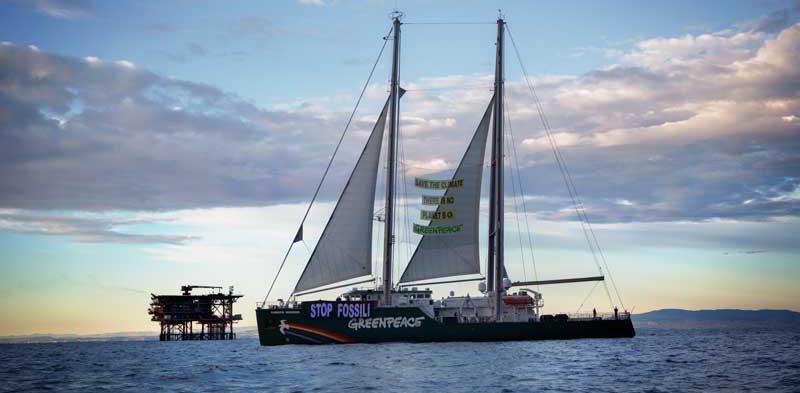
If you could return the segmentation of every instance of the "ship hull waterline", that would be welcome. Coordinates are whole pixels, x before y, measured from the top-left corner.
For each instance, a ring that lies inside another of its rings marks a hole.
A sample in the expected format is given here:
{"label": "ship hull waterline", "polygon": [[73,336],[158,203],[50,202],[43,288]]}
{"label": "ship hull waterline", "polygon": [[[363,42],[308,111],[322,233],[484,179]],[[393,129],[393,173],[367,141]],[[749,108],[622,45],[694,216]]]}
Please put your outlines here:
{"label": "ship hull waterline", "polygon": [[555,340],[590,338],[630,338],[636,335],[630,318],[615,319],[562,320],[519,322],[504,322],[444,323],[428,316],[417,307],[375,307],[364,317],[337,317],[334,312],[327,316],[314,315],[307,307],[295,308],[261,308],[256,310],[259,340],[261,345],[268,346],[290,344],[331,344],[364,343],[412,342],[489,341]]}

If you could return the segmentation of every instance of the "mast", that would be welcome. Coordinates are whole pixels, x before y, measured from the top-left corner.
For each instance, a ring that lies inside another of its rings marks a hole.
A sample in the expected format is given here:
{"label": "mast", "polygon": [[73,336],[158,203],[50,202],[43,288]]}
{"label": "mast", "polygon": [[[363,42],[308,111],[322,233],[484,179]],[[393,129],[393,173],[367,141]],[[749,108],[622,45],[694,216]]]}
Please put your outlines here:
{"label": "mast", "polygon": [[502,297],[505,290],[503,283],[504,245],[504,215],[503,146],[504,126],[503,122],[504,76],[503,42],[504,30],[504,20],[499,16],[497,23],[496,65],[495,76],[495,98],[493,140],[493,173],[495,182],[492,188],[495,196],[494,201],[495,220],[494,237],[494,249],[495,257],[491,273],[494,280],[493,287],[495,320],[500,320],[503,312],[503,302]]}
{"label": "mast", "polygon": [[[496,133],[494,123],[491,134],[491,143],[489,191],[489,212],[488,245],[487,268],[486,276],[487,290],[490,294],[494,292],[495,285],[494,270],[495,261],[496,223],[496,200],[497,196],[496,189],[496,175],[495,177],[497,163],[496,150]],[[497,96],[493,105],[493,111],[496,117]]]}
{"label": "mast", "polygon": [[393,223],[394,219],[394,198],[395,192],[394,188],[396,167],[396,134],[399,121],[399,60],[400,38],[400,20],[401,14],[396,12],[393,19],[393,52],[390,97],[390,123],[387,150],[387,165],[385,219],[384,253],[383,262],[383,290],[382,305],[391,305],[392,273],[392,261],[394,237]]}

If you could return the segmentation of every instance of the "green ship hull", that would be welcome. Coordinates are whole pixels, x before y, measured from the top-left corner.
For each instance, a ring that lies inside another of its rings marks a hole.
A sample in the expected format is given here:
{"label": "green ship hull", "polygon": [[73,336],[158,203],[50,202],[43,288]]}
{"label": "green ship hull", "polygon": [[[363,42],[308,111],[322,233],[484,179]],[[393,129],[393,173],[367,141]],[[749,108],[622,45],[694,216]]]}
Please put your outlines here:
{"label": "green ship hull", "polygon": [[[636,336],[630,317],[606,319],[554,319],[546,321],[506,322],[478,322],[468,323],[434,319],[415,307],[377,307],[372,303],[334,302],[306,302],[295,308],[261,308],[256,311],[260,345],[359,343],[408,342],[489,341],[542,340],[592,338],[627,338]],[[329,309],[351,311],[343,313],[339,312],[320,313],[312,308],[330,304]]]}

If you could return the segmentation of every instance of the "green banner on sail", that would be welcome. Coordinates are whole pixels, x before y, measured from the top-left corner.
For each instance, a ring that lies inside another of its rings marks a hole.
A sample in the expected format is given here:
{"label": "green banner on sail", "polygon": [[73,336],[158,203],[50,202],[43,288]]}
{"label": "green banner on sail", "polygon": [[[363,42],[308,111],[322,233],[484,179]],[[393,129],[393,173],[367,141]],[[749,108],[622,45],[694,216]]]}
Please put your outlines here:
{"label": "green banner on sail", "polygon": [[422,205],[430,205],[434,206],[443,205],[451,205],[455,204],[455,196],[434,196],[422,195]]}
{"label": "green banner on sail", "polygon": [[451,220],[456,218],[456,215],[454,211],[434,211],[420,210],[420,219],[425,220]]}
{"label": "green banner on sail", "polygon": [[415,186],[419,188],[434,189],[439,189],[458,188],[464,185],[464,179],[442,180],[431,180],[420,178],[415,178]]}
{"label": "green banner on sail", "polygon": [[424,235],[452,234],[453,233],[461,232],[464,224],[459,224],[451,226],[426,226],[417,224],[413,224],[413,232],[417,234]]}

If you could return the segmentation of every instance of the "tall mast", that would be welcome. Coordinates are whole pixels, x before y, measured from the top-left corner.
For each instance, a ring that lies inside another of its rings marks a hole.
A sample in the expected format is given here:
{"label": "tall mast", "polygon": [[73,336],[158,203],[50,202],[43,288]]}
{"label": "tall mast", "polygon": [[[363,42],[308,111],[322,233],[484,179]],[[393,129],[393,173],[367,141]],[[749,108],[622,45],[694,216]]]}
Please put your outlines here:
{"label": "tall mast", "polygon": [[504,20],[500,17],[497,21],[497,31],[495,85],[494,127],[493,132],[493,163],[494,185],[493,190],[495,194],[494,203],[495,216],[494,241],[494,249],[495,257],[493,265],[492,277],[494,281],[493,293],[495,304],[495,319],[500,320],[503,310],[503,302],[502,297],[505,290],[503,283],[504,245],[504,191],[503,138],[504,134],[503,113],[504,62],[503,55]]}
{"label": "tall mast", "polygon": [[394,236],[393,222],[394,218],[394,206],[395,192],[394,188],[396,167],[396,134],[399,121],[399,61],[401,13],[395,12],[393,23],[393,52],[390,96],[391,100],[390,115],[390,122],[387,151],[387,165],[385,219],[384,254],[383,261],[383,292],[382,305],[391,305],[392,275],[392,263]]}
{"label": "tall mast", "polygon": [[[495,284],[494,272],[497,219],[496,218],[496,200],[497,196],[496,187],[496,176],[495,178],[497,164],[496,149],[496,129],[493,124],[491,135],[490,171],[489,188],[489,214],[487,271],[486,275],[487,290],[490,294],[494,292]],[[493,104],[493,111],[496,116],[497,96]]]}

